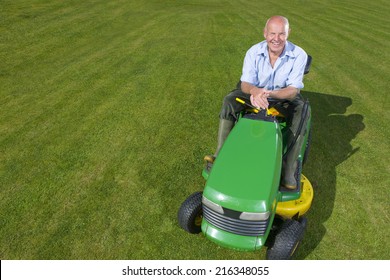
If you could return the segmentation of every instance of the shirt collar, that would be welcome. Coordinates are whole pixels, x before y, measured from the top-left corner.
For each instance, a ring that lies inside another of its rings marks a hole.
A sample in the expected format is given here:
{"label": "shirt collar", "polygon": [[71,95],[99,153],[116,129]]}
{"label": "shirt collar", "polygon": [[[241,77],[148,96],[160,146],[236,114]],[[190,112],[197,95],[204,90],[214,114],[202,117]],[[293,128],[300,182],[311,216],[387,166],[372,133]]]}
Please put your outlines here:
{"label": "shirt collar", "polygon": [[288,41],[287,40],[285,47],[285,48],[281,56],[281,57],[288,56],[292,58],[296,57],[295,56],[294,51],[295,46]]}

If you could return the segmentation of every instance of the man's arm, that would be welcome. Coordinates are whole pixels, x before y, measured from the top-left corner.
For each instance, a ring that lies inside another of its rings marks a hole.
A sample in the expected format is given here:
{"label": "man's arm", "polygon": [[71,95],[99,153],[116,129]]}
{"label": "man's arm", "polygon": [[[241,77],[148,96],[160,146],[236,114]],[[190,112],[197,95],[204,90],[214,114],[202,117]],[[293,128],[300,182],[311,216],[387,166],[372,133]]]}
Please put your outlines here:
{"label": "man's arm", "polygon": [[242,81],[241,84],[241,91],[245,93],[253,95],[256,94],[261,94],[259,93],[264,92],[264,90],[263,88],[259,88],[247,82]]}
{"label": "man's arm", "polygon": [[286,99],[292,101],[297,95],[300,91],[300,90],[292,86],[288,86],[288,87],[278,90],[269,91],[269,96],[270,98],[281,99]]}
{"label": "man's arm", "polygon": [[241,88],[242,92],[253,95],[262,94],[268,94],[268,98],[269,97],[277,99],[282,99],[293,100],[300,91],[300,90],[292,86],[289,86],[285,88],[278,90],[268,91],[262,88],[259,88],[251,84],[246,82],[242,82],[241,84]]}
{"label": "man's arm", "polygon": [[278,90],[269,91],[264,89],[265,88],[259,88],[251,84],[246,82],[242,82],[241,84],[241,88],[242,92],[252,95],[252,98],[257,105],[261,108],[263,109],[268,108],[269,103],[267,99],[268,97],[276,99],[280,99],[293,100],[299,92],[299,89],[296,88],[292,86],[289,86],[285,88]]}

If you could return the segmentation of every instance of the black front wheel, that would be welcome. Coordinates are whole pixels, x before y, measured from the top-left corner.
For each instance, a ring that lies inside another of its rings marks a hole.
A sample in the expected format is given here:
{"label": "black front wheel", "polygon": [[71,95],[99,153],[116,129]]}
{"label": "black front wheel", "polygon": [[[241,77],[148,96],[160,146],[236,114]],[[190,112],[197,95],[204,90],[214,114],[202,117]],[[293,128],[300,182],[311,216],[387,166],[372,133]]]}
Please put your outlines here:
{"label": "black front wheel", "polygon": [[299,221],[290,219],[284,221],[276,235],[273,241],[269,246],[267,250],[266,257],[269,260],[286,260],[291,259],[293,255],[300,243],[303,237],[306,226],[306,218],[302,217]]}
{"label": "black front wheel", "polygon": [[196,192],[191,195],[184,201],[179,209],[178,214],[178,221],[180,226],[189,233],[196,234],[201,232],[201,224],[203,216],[202,205],[202,192]]}

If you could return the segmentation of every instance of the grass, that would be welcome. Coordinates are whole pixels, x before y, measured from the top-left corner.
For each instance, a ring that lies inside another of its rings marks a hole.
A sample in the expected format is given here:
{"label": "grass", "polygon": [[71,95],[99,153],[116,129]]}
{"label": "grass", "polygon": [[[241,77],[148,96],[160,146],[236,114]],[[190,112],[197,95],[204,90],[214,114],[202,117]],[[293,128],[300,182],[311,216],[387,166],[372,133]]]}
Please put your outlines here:
{"label": "grass", "polygon": [[283,14],[289,18],[292,29],[291,39],[314,57],[311,73],[306,77],[304,95],[311,101],[314,121],[312,150],[304,172],[315,184],[315,201],[308,215],[309,223],[305,238],[297,254],[297,259],[389,259],[389,163],[389,115],[388,111],[389,65],[389,8],[385,1],[264,1],[260,4],[255,1],[157,1],[46,1],[0,0],[0,259],[264,259],[264,252],[238,252],[222,248],[208,241],[202,235],[192,236],[178,228],[176,216],[180,204],[191,193],[202,189],[204,182],[200,175],[203,155],[214,150],[220,105],[224,95],[233,88],[240,75],[243,56],[248,48],[262,39],[262,27],[266,19],[273,14]]}

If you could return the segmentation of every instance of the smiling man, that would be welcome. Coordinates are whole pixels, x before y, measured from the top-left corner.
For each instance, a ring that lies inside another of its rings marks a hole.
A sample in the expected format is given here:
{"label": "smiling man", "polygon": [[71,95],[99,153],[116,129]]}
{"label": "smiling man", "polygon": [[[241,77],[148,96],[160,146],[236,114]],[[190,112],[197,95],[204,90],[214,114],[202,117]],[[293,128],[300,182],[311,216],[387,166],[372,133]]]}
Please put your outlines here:
{"label": "smiling man", "polygon": [[[290,30],[288,19],[282,16],[274,16],[267,20],[264,30],[264,36],[265,40],[251,47],[247,52],[244,59],[243,68],[241,78],[237,88],[228,94],[224,99],[220,115],[220,121],[218,135],[218,144],[215,154],[205,156],[205,161],[213,163],[219,152],[224,142],[234,125],[235,117],[238,113],[245,109],[245,105],[237,102],[236,97],[240,98],[258,108],[265,109],[269,107],[268,98],[278,99],[282,101],[288,101],[283,103],[283,112],[286,117],[288,128],[289,126],[287,141],[293,143],[296,134],[298,133],[304,102],[299,92],[303,87],[303,79],[304,71],[307,60],[307,53],[301,48],[288,41]],[[296,141],[288,154],[284,159],[282,172],[281,185],[289,189],[296,189],[298,184],[294,174],[297,167],[297,159],[301,145],[300,141]]]}

